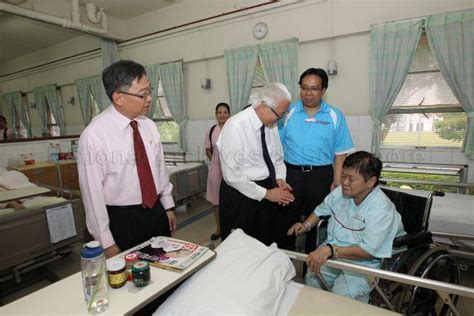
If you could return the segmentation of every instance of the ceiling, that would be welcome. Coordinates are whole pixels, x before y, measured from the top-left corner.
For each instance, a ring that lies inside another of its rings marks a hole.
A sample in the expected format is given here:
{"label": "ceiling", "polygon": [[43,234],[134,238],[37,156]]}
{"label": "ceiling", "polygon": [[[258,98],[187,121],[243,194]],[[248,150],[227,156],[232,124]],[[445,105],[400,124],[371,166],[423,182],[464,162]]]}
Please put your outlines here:
{"label": "ceiling", "polygon": [[[45,23],[10,14],[5,12],[0,12],[0,63],[38,51],[50,46],[55,45],[81,35],[81,33],[58,26]],[[113,18],[120,20],[125,20],[181,2],[183,0],[79,0],[82,8],[87,2],[91,2],[104,9],[109,19]],[[0,0],[0,2],[5,2],[40,11],[45,13],[62,17],[69,17],[70,4],[70,0]]]}

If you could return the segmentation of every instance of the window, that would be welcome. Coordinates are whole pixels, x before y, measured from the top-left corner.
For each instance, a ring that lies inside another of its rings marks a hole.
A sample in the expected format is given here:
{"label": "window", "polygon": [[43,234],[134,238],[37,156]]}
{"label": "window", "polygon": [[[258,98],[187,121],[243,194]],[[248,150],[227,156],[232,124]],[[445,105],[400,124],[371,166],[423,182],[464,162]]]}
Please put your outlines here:
{"label": "window", "polygon": [[[47,126],[48,128],[49,136],[59,136],[61,135],[60,130],[60,128],[56,121],[56,120],[52,112],[51,107],[48,101],[46,99],[47,109],[47,114],[48,122]],[[56,90],[58,100],[61,100],[61,94],[60,90]],[[62,103],[60,106],[60,110],[62,113],[63,118],[64,116],[64,109]]]}
{"label": "window", "polygon": [[94,118],[100,114],[101,112],[95,97],[94,96],[92,92],[89,92],[90,98],[89,97],[90,102],[89,107],[90,105],[91,113],[91,119]]}
{"label": "window", "polygon": [[48,103],[47,109],[48,121],[47,128],[48,126],[48,131],[50,136],[60,136],[60,129],[56,121],[49,105]]}
{"label": "window", "polygon": [[178,143],[180,138],[179,133],[179,125],[175,122],[173,118],[167,102],[164,96],[161,80],[159,80],[158,87],[157,99],[154,113],[152,113],[151,119],[156,122],[163,143]]}
{"label": "window", "polygon": [[264,87],[268,82],[263,66],[260,60],[260,58],[258,58],[254,79],[252,84],[251,95],[250,93],[249,104],[251,101],[252,95],[256,93],[260,90],[260,88]]}
{"label": "window", "polygon": [[383,120],[381,135],[383,146],[440,147],[461,148],[467,124],[467,116],[447,84],[440,71],[425,34],[421,37],[404,83],[392,107]]}

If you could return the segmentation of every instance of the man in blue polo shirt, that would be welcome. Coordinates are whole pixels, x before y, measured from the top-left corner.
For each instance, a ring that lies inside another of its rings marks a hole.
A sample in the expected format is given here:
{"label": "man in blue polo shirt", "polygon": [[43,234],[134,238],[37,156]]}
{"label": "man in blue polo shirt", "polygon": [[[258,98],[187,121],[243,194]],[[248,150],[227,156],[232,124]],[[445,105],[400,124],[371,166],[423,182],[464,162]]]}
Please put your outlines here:
{"label": "man in blue polo shirt", "polygon": [[[291,227],[291,223],[299,220],[302,216],[307,217],[324,199],[330,192],[340,184],[343,163],[347,153],[352,151],[354,147],[344,116],[341,111],[322,100],[328,86],[328,76],[323,69],[310,68],[303,72],[299,79],[300,91],[300,100],[290,105],[288,115],[279,122],[280,136],[284,151],[284,158],[287,168],[287,182],[293,189],[295,201],[291,207],[280,210],[284,214],[280,214],[281,230]],[[316,248],[315,230],[313,229],[307,235],[305,247],[305,252],[308,253]],[[294,240],[288,240],[289,245],[279,245],[279,248],[294,249]]]}

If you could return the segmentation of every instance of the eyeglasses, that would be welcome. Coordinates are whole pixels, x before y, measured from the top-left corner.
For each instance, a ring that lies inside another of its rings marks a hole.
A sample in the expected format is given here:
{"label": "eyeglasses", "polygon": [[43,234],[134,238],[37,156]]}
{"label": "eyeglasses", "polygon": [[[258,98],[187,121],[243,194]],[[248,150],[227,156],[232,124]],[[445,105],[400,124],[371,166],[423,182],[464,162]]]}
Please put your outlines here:
{"label": "eyeglasses", "polygon": [[116,92],[122,93],[128,95],[134,96],[142,99],[146,99],[147,97],[152,95],[153,89],[154,88],[149,88],[145,93],[141,94],[130,93],[125,91],[119,90]]}
{"label": "eyeglasses", "polygon": [[287,116],[285,115],[289,112],[287,111],[286,111],[282,114],[278,114],[273,108],[265,104],[273,113],[277,116],[278,120],[282,119],[282,117]]}
{"label": "eyeglasses", "polygon": [[299,87],[301,88],[300,89],[305,93],[310,92],[313,94],[323,90],[325,88],[319,87],[315,87],[317,86],[310,87],[303,85]]}

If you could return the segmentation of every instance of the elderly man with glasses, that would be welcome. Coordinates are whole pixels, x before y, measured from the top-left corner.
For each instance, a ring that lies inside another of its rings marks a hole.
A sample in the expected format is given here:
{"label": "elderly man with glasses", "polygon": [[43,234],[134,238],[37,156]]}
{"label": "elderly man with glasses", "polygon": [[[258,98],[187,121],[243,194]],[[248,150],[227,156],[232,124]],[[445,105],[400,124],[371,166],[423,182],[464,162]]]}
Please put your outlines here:
{"label": "elderly man with glasses", "polygon": [[79,142],[78,161],[79,180],[86,216],[87,227],[92,236],[102,244],[108,258],[147,240],[154,236],[170,236],[176,229],[176,218],[174,212],[174,202],[171,194],[172,188],[165,166],[163,150],[159,133],[154,122],[146,117],[152,98],[152,89],[143,66],[130,60],[123,60],[106,67],[101,75],[106,92],[113,104],[106,109],[88,125],[81,135]]}
{"label": "elderly man with glasses", "polygon": [[220,212],[221,236],[224,240],[230,233],[232,229],[241,228],[244,232],[268,245],[274,242],[281,243],[280,239],[287,239],[286,232],[288,228],[279,226],[279,208],[283,208],[294,200],[291,188],[286,182],[286,168],[283,161],[283,152],[276,123],[286,112],[290,103],[291,97],[286,87],[280,83],[273,83],[262,88],[253,98],[252,105],[231,117],[224,126],[217,142],[223,178],[220,188]]}
{"label": "elderly man with glasses", "polygon": [[[353,143],[344,116],[341,111],[325,102],[323,97],[328,87],[328,76],[323,69],[308,68],[300,77],[299,83],[300,87],[300,100],[290,105],[289,112],[285,119],[279,122],[280,136],[284,151],[284,158],[287,169],[287,181],[294,189],[295,201],[288,209],[288,227],[300,218],[308,216],[313,209],[322,202],[326,195],[340,184],[342,164],[347,153],[353,150]],[[311,230],[306,236],[305,252],[308,253],[315,249],[315,231]],[[296,248],[294,239],[284,248],[291,249]]]}
{"label": "elderly man with glasses", "polygon": [[362,301],[368,302],[371,289],[370,283],[366,276],[354,272],[330,268],[323,265],[330,258],[347,260],[353,263],[373,268],[380,268],[382,258],[390,258],[392,254],[392,245],[394,238],[405,234],[400,214],[396,210],[394,205],[379,187],[378,183],[382,168],[381,161],[368,152],[360,151],[347,156],[343,164],[341,185],[329,194],[325,199],[304,222],[294,224],[288,231],[288,235],[296,235],[308,231],[317,224],[320,216],[329,216],[327,231],[327,239],[325,243],[309,254],[306,261],[310,271],[305,275],[305,283],[316,288],[323,288],[316,273],[321,275],[334,293]]}

